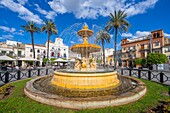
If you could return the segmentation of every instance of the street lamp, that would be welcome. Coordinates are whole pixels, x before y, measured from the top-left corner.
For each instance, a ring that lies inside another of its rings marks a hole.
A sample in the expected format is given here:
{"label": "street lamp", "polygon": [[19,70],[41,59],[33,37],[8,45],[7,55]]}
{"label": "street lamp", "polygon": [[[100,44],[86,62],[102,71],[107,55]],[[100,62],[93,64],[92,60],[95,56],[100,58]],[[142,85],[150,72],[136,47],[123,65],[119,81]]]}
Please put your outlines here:
{"label": "street lamp", "polygon": [[[13,52],[16,57],[15,60],[16,58],[16,65],[18,65],[18,43],[17,41],[17,45],[13,44]],[[17,50],[16,55],[15,52],[14,48],[15,48],[16,46]]]}

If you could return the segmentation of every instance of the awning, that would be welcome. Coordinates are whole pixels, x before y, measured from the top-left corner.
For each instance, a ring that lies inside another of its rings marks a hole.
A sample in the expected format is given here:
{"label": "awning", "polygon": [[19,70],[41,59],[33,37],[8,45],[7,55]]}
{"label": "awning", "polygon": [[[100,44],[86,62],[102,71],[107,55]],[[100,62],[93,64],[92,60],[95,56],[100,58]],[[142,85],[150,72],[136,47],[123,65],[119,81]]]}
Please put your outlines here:
{"label": "awning", "polygon": [[69,62],[75,62],[75,59],[70,59]]}
{"label": "awning", "polygon": [[3,61],[1,60],[6,61],[12,61],[16,60],[12,58],[5,55],[4,56],[0,56],[0,60]]}
{"label": "awning", "polygon": [[60,58],[57,59],[53,61],[56,62],[68,62],[68,60],[64,60]]}
{"label": "awning", "polygon": [[40,61],[38,60],[33,58],[27,57],[25,58],[21,58],[17,60],[24,61]]}

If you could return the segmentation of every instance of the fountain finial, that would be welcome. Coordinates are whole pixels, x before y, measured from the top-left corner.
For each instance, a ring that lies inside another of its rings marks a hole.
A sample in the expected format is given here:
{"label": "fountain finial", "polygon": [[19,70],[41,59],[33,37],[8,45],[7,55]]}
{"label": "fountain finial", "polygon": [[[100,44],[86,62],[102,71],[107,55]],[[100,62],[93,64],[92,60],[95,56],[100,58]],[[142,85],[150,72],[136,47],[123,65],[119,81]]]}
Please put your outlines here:
{"label": "fountain finial", "polygon": [[86,22],[85,21],[83,28],[84,29],[88,29],[88,26]]}

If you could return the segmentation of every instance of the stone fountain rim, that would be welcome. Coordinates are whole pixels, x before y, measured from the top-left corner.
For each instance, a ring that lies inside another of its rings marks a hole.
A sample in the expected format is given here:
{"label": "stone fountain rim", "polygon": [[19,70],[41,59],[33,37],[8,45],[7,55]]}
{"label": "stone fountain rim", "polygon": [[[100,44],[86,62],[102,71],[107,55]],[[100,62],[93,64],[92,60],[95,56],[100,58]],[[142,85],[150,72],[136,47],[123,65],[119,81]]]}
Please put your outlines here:
{"label": "stone fountain rim", "polygon": [[83,70],[85,71],[81,70],[74,70],[74,69],[70,71],[71,70],[65,69],[59,69],[61,70],[57,70],[57,72],[65,73],[69,73],[73,74],[71,73],[78,74],[88,74],[86,73],[91,74],[95,74],[93,73],[97,74],[96,73],[98,74],[103,73],[101,74],[106,73],[112,73],[113,71],[116,72],[118,71],[110,70],[101,70],[103,71],[99,70]]}
{"label": "stone fountain rim", "polygon": [[[38,77],[27,82],[25,87],[24,90],[25,94],[30,98],[36,101],[46,104],[54,106],[67,108],[76,109],[86,109],[97,108],[101,108],[111,106],[117,106],[126,104],[137,101],[138,100],[142,97],[144,96],[147,91],[147,89],[144,83],[141,81],[135,78],[131,77],[123,76],[131,79],[137,82],[138,84],[137,88],[129,92],[128,96],[107,96],[97,97],[79,98],[75,98],[63,97],[58,95],[50,94],[43,92],[40,91],[34,88],[33,85],[34,81],[35,81],[41,78],[46,77],[50,77],[48,76],[40,76],[42,77]],[[120,76],[122,76],[121,74]]]}

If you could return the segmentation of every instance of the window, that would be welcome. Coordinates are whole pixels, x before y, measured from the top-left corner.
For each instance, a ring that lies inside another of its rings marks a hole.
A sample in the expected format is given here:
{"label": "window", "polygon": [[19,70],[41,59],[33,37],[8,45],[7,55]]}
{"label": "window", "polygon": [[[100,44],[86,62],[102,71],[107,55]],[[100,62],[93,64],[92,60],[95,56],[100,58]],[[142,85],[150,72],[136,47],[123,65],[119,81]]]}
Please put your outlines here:
{"label": "window", "polygon": [[2,51],[2,53],[1,51],[2,55],[6,55],[6,51]]}
{"label": "window", "polygon": [[32,54],[30,54],[30,57],[32,57]]}
{"label": "window", "polygon": [[64,56],[65,59],[66,57],[66,53],[65,52],[63,56]]}
{"label": "window", "polygon": [[40,50],[37,50],[37,53],[40,53]]}
{"label": "window", "polygon": [[155,42],[154,44],[155,46],[159,46],[159,42]]}
{"label": "window", "polygon": [[157,37],[160,37],[160,35],[161,34],[157,33]]}
{"label": "window", "polygon": [[158,53],[159,53],[159,50],[157,50],[153,52]]}
{"label": "window", "polygon": [[30,48],[30,52],[33,52],[32,48],[31,50]]}
{"label": "window", "polygon": [[130,47],[128,47],[128,50],[130,50]]}
{"label": "window", "polygon": [[21,57],[21,51],[18,51],[18,57]]}
{"label": "window", "polygon": [[133,49],[136,49],[135,45],[134,47],[133,45]]}
{"label": "window", "polygon": [[154,38],[156,38],[156,33],[153,34]]}
{"label": "window", "polygon": [[54,52],[53,53],[52,51],[51,56],[54,57]]}
{"label": "window", "polygon": [[58,51],[60,51],[60,48],[58,48]]}
{"label": "window", "polygon": [[170,56],[167,56],[169,61],[170,61]]}
{"label": "window", "polygon": [[136,58],[136,53],[134,53],[134,58]]}
{"label": "window", "polygon": [[60,57],[60,53],[58,53],[57,55],[58,59]]}
{"label": "window", "polygon": [[123,49],[126,50],[126,48]]}
{"label": "window", "polygon": [[46,54],[46,53],[45,49],[43,53]]}
{"label": "window", "polygon": [[164,51],[166,52],[170,52],[170,47],[169,47]]}
{"label": "window", "polygon": [[13,55],[13,51],[10,51],[9,54],[11,57]]}
{"label": "window", "polygon": [[65,48],[64,51],[66,50]]}

